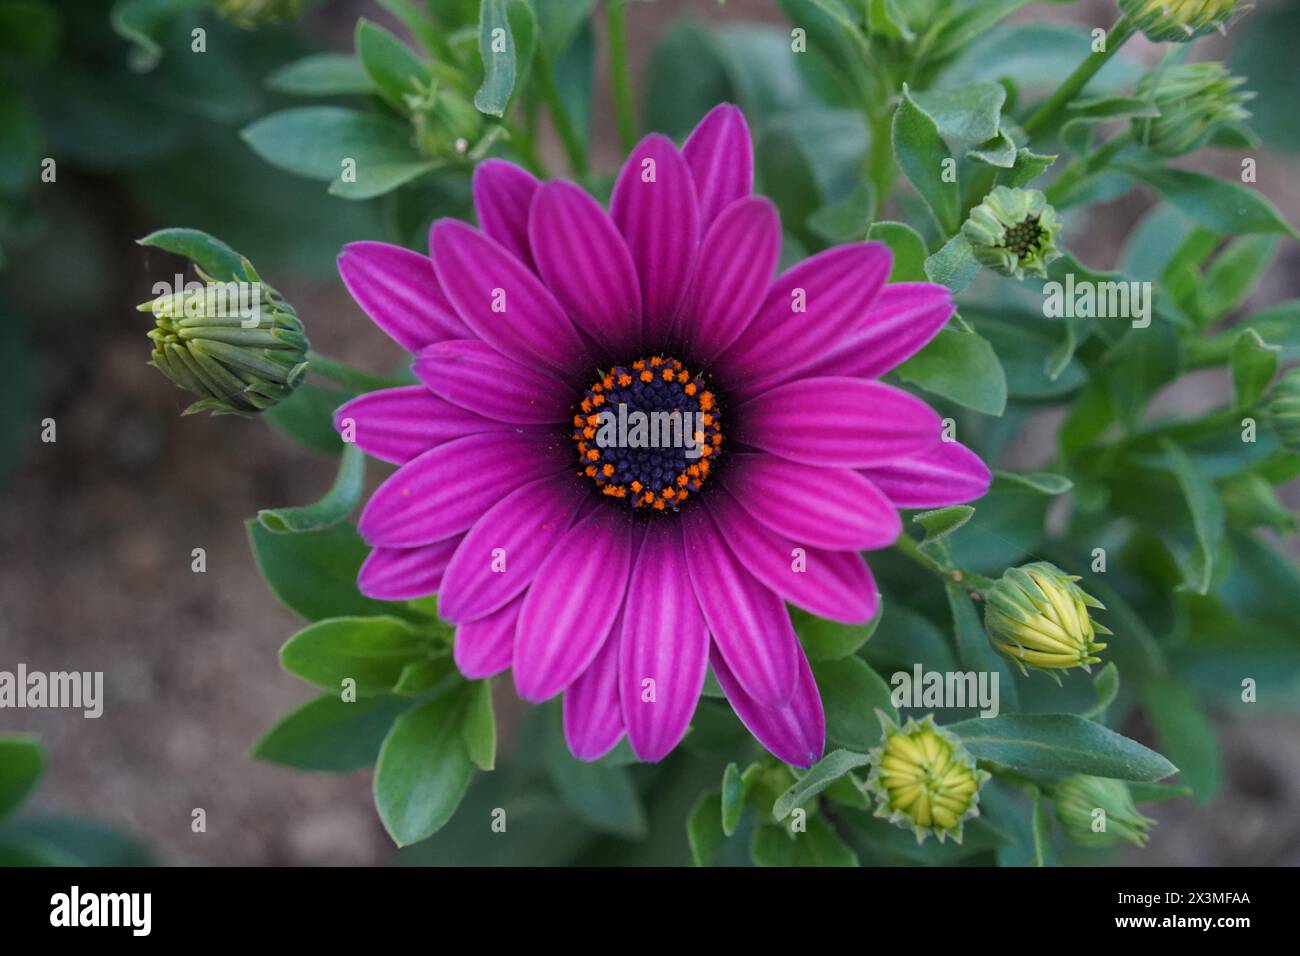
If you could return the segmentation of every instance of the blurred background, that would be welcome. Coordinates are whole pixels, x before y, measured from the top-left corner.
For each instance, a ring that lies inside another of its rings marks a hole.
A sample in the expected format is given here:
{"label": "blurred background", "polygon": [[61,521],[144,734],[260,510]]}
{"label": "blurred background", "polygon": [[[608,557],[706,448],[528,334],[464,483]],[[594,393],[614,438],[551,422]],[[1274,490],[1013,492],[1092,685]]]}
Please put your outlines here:
{"label": "blurred background", "polygon": [[[345,241],[391,236],[394,223],[428,218],[406,192],[363,204],[327,196],[323,184],[283,174],[258,158],[238,135],[242,126],[291,100],[265,88],[267,74],[313,50],[349,50],[358,15],[402,30],[378,4],[342,0],[309,4],[299,22],[252,31],[236,29],[200,7],[178,20],[162,50],[113,25],[113,4],[0,0],[0,554],[0,669],[104,671],[107,702],[97,721],[66,710],[0,710],[0,733],[37,733],[50,761],[46,778],[24,815],[87,817],[140,841],[154,860],[175,864],[382,864],[397,858],[372,809],[368,770],[340,776],[301,773],[248,759],[249,748],[286,710],[311,696],[310,689],[278,668],[277,650],[299,622],[272,597],[254,568],[242,523],[260,508],[312,501],[332,481],[332,462],[261,422],[179,415],[190,399],[147,366],[149,321],[134,309],[180,262],[132,241],[159,227],[189,226],[206,230],[246,254],[296,308],[318,350],[379,372],[396,366],[401,354],[354,306],[334,272],[334,258]],[[1226,753],[1223,790],[1208,807],[1185,799],[1148,810],[1160,821],[1149,848],[1122,860],[1151,864],[1300,864],[1300,718],[1281,714],[1216,724]],[[1224,58],[1266,92],[1251,104],[1260,136],[1257,187],[1293,222],[1300,221],[1300,123],[1294,119],[1300,3],[1263,0],[1227,36],[1198,43],[1196,59]],[[629,4],[636,103],[712,102],[747,95],[727,70],[697,79],[681,66],[697,36],[724,37],[760,23],[779,43],[788,26],[778,6],[766,0],[660,0]],[[1142,190],[1066,219],[1065,241],[1082,261],[1104,269],[1152,198]],[[598,17],[590,133],[594,169],[612,174],[619,160]],[[1300,247],[1287,241],[1250,302],[1270,304],[1300,296]],[[1116,17],[1112,2],[1030,6],[1019,21],[1065,20],[1105,27]],[[1186,379],[1160,402],[1165,410],[1213,405],[1228,391],[1219,375]],[[1032,464],[1049,456],[1054,418],[1037,419],[1008,450],[1009,463]],[[1238,166],[1237,153],[1199,154],[1195,165],[1230,176]],[[193,21],[208,30],[205,56],[182,55]],[[683,831],[664,833],[664,860],[688,860]],[[548,132],[540,145],[552,168],[563,168],[559,144]],[[1157,51],[1139,37],[1130,46],[1139,63],[1155,63]],[[55,183],[37,181],[40,157],[58,161]],[[502,763],[530,742],[506,730]],[[191,549],[206,549],[206,574],[191,572]],[[641,113],[647,126],[663,128],[661,105]],[[57,442],[40,442],[44,419],[56,421]],[[207,832],[191,831],[194,809],[206,810]],[[552,822],[557,833],[581,828],[562,816]],[[443,862],[435,847],[413,861]],[[520,849],[513,863],[543,862]],[[1125,731],[1149,742],[1148,727]],[[440,198],[453,210],[465,195]]]}

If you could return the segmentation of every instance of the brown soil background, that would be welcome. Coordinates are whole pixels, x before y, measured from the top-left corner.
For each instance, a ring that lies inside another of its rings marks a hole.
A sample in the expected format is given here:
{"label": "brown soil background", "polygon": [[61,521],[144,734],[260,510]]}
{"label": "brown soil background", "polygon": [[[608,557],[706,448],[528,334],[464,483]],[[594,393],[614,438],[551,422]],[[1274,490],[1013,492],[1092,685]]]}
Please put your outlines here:
{"label": "brown soil background", "polygon": [[[380,864],[394,856],[371,805],[368,771],[338,777],[299,773],[247,760],[248,748],[282,713],[310,696],[309,688],[279,670],[276,650],[299,624],[264,588],[247,549],[242,522],[261,507],[312,501],[331,482],[331,465],[268,428],[229,418],[179,417],[186,397],[146,366],[147,344],[133,304],[146,298],[152,281],[145,255],[127,240],[163,223],[142,222],[133,210],[120,210],[121,257],[111,264],[113,294],[86,317],[84,339],[40,342],[41,393],[31,428],[47,415],[58,420],[57,444],[34,444],[0,502],[0,668],[104,670],[108,702],[98,721],[61,711],[4,711],[0,730],[37,732],[51,759],[47,776],[30,810],[91,816],[144,839],[164,862],[176,864]],[[1209,808],[1183,801],[1154,808],[1160,823],[1150,847],[1129,861],[1151,864],[1300,864],[1300,718],[1278,715],[1218,726],[1226,755],[1225,793]],[[314,346],[369,368],[384,369],[400,357],[355,307],[338,282],[303,282],[277,276],[277,284],[308,322]],[[663,2],[630,5],[633,68],[638,79],[665,23],[685,13],[707,19],[783,21],[772,2]],[[1106,266],[1123,234],[1147,204],[1129,199],[1102,209],[1070,239],[1085,261]],[[1259,189],[1300,222],[1300,167],[1294,157],[1261,157]],[[1254,297],[1260,304],[1281,301],[1300,292],[1300,249],[1288,243]],[[309,15],[310,26],[343,46],[357,14],[386,19],[372,4],[334,3]],[[619,161],[602,60],[598,68],[594,164],[611,170]],[[1040,6],[1021,16],[1110,23],[1114,5],[1100,0],[1062,9]],[[1164,400],[1173,407],[1199,407],[1224,390],[1222,377],[1202,376]],[[1048,446],[1050,421],[1021,440],[1016,456],[1030,462]],[[190,552],[206,548],[207,573],[191,573]],[[206,810],[207,833],[191,833],[191,812]]]}

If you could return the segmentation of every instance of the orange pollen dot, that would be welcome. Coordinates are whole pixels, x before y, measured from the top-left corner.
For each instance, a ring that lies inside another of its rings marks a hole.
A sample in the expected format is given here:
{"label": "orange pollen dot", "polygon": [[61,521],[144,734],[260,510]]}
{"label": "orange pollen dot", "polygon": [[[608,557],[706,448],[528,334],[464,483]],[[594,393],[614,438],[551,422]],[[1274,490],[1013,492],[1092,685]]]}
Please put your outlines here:
{"label": "orange pollen dot", "polygon": [[653,380],[653,374],[649,370],[641,372],[640,376],[640,380],[647,383]]}

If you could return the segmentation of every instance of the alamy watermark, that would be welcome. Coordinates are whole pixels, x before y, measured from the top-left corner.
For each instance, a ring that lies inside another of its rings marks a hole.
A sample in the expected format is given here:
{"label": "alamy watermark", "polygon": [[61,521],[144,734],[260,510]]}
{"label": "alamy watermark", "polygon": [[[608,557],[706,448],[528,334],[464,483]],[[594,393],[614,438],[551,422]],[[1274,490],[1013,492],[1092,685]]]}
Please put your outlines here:
{"label": "alamy watermark", "polygon": [[891,675],[891,703],[897,708],[978,708],[980,717],[997,717],[999,709],[999,672],[953,672],[925,671],[918,662],[911,672],[899,671]]}
{"label": "alamy watermark", "polygon": [[685,448],[685,458],[692,460],[700,458],[705,434],[705,412],[658,411],[646,412],[628,408],[625,403],[618,403],[617,410],[605,409],[599,413],[600,422],[595,438],[596,445],[603,448]]}
{"label": "alamy watermark", "polygon": [[1115,318],[1130,319],[1133,328],[1146,328],[1151,324],[1152,304],[1152,283],[1148,281],[1107,281],[1075,280],[1074,273],[1067,273],[1064,283],[1054,280],[1043,284],[1044,303],[1043,308],[1044,316],[1050,318]]}
{"label": "alamy watermark", "polygon": [[183,274],[174,274],[172,284],[161,281],[154,284],[152,290],[155,300],[154,314],[167,315],[176,318],[227,317],[240,319],[240,327],[248,329],[255,328],[261,323],[262,287],[260,283],[237,281],[186,282]]}
{"label": "alamy watermark", "polygon": [[60,671],[56,672],[29,671],[25,663],[19,663],[15,672],[0,669],[0,708],[31,709],[81,709],[85,717],[93,719],[101,716],[103,711],[103,672]]}

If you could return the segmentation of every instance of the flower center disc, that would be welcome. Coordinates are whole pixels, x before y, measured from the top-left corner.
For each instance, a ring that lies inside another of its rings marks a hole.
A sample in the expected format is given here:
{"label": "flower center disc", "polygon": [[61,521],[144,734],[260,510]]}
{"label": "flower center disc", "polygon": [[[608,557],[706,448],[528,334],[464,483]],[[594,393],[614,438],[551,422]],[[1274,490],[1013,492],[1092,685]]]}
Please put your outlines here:
{"label": "flower center disc", "polygon": [[692,494],[698,492],[719,458],[722,441],[719,411],[714,394],[707,389],[704,376],[693,373],[674,358],[656,355],[607,370],[587,389],[575,410],[573,434],[581,471],[607,496],[625,500],[632,508],[675,512]]}
{"label": "flower center disc", "polygon": [[1042,231],[1040,227],[1038,218],[1034,217],[1017,224],[1007,230],[1005,242],[1006,247],[1016,254],[1018,258],[1023,259],[1033,252],[1039,241]]}

